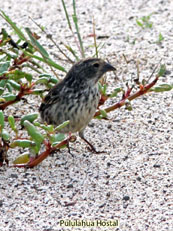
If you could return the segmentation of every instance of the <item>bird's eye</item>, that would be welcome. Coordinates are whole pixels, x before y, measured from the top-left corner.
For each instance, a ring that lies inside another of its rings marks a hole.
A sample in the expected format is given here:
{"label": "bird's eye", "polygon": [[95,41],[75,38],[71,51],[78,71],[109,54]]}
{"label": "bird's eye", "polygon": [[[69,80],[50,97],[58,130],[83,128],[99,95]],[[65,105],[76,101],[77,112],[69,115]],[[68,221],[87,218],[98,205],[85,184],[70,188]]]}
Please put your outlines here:
{"label": "bird's eye", "polygon": [[99,63],[94,63],[93,66],[97,68],[99,67]]}

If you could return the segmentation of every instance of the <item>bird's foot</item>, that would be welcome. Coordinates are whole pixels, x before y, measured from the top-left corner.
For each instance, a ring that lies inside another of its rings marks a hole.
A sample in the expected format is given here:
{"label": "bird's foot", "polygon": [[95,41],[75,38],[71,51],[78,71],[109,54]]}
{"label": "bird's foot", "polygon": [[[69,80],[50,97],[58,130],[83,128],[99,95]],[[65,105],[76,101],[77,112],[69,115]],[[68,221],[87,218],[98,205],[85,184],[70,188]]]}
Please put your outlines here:
{"label": "bird's foot", "polygon": [[97,151],[95,147],[93,146],[95,145],[93,145],[87,140],[83,137],[80,137],[88,144],[89,148],[88,146],[89,151],[93,152],[93,153],[98,154],[107,153],[104,151]]}
{"label": "bird's foot", "polygon": [[105,151],[97,151],[93,145],[91,149],[91,145],[89,148],[88,146],[88,150],[94,153],[95,154],[102,154],[107,152]]}

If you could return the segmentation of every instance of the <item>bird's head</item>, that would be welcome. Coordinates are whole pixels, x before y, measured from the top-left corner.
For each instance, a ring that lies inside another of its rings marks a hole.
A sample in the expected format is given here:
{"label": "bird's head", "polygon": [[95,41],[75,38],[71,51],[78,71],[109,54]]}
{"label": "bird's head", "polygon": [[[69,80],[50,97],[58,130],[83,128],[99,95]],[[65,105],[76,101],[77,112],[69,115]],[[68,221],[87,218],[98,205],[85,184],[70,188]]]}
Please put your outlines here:
{"label": "bird's head", "polygon": [[73,66],[68,73],[66,77],[67,80],[73,84],[72,81],[72,79],[79,84],[87,83],[90,85],[95,85],[102,76],[107,72],[111,71],[115,71],[116,69],[110,64],[101,59],[97,58],[89,58],[80,61],[73,65]]}

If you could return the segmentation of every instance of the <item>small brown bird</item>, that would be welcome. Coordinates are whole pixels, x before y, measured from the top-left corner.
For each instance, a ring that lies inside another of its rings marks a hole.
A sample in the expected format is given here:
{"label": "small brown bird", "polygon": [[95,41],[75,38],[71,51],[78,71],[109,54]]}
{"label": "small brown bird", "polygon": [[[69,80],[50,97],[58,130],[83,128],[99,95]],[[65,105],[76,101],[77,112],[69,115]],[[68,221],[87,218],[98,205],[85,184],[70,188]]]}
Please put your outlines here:
{"label": "small brown bird", "polygon": [[90,121],[93,117],[96,111],[99,102],[100,96],[98,85],[99,80],[106,72],[116,70],[113,66],[99,58],[89,58],[80,61],[73,65],[69,71],[64,79],[53,87],[46,96],[41,104],[39,109],[41,116],[42,120],[47,122],[48,124],[52,124],[57,126],[65,121],[69,120],[70,121],[68,125],[59,132],[66,133],[70,132],[74,133],[79,132],[79,136],[89,145],[92,151],[96,152],[95,148],[90,142],[85,139],[84,134],[84,130]]}

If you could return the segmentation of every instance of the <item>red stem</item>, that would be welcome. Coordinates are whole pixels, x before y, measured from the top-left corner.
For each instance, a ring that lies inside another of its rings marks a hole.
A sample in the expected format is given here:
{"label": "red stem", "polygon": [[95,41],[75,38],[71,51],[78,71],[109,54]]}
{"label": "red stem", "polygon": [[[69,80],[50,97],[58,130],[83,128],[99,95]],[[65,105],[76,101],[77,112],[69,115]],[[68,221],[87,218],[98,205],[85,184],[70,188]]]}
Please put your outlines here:
{"label": "red stem", "polygon": [[[124,98],[119,102],[115,104],[114,105],[109,107],[105,109],[103,109],[107,112],[109,112],[121,107],[125,105],[125,101],[127,100],[131,101],[136,98],[148,92],[149,89],[155,85],[159,78],[159,76],[156,76],[156,77],[152,82],[145,86],[142,87],[144,88],[140,88],[140,90],[132,95],[130,97],[128,93],[127,96],[129,97]],[[95,117],[99,116],[101,114],[100,111],[97,111],[94,116]]]}
{"label": "red stem", "polygon": [[46,151],[42,152],[40,155],[35,158],[31,158],[29,162],[25,164],[17,164],[10,166],[13,167],[20,167],[18,168],[22,167],[31,168],[36,166],[49,156],[52,152],[60,148],[65,145],[69,142],[69,139],[67,139],[63,141],[54,147],[51,147],[50,143],[46,144],[48,143],[45,144],[47,147]]}

